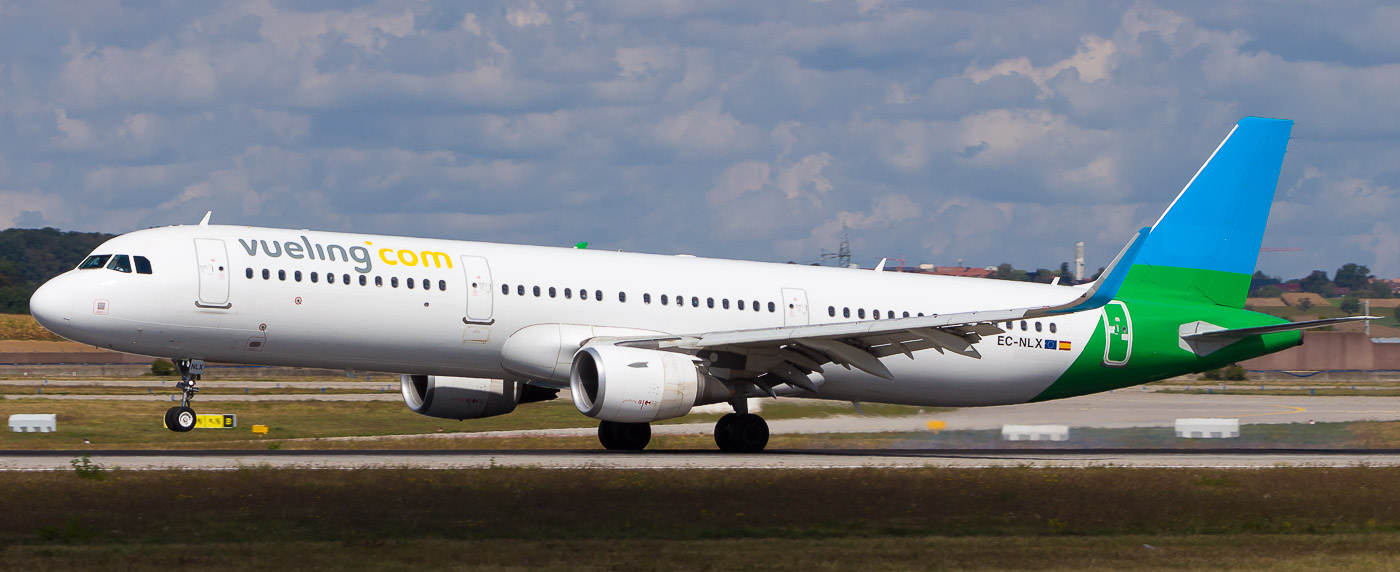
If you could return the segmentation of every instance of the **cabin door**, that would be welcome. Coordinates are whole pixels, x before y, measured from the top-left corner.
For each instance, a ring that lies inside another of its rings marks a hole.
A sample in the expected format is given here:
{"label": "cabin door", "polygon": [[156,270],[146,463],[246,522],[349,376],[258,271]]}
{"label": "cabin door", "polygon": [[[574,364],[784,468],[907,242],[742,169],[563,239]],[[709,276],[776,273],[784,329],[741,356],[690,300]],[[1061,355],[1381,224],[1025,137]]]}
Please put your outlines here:
{"label": "cabin door", "polygon": [[228,257],[224,241],[219,239],[195,238],[194,242],[196,250],[199,287],[197,306],[205,308],[214,308],[227,309],[231,307],[229,300],[229,284]]}
{"label": "cabin door", "polygon": [[1103,319],[1106,338],[1105,351],[1103,363],[1107,366],[1114,367],[1126,367],[1131,354],[1132,344],[1132,329],[1130,315],[1125,305],[1119,301],[1111,301],[1103,307]]}
{"label": "cabin door", "polygon": [[489,266],[486,259],[482,257],[463,255],[461,259],[466,277],[467,291],[466,318],[468,322],[478,324],[492,324],[493,306],[493,285]]}

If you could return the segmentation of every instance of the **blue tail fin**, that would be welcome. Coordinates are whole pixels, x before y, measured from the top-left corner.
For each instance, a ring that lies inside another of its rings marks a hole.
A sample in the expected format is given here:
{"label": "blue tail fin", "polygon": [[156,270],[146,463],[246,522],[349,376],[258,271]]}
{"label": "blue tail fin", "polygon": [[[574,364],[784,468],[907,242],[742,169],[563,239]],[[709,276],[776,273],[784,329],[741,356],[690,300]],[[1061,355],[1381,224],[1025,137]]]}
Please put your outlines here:
{"label": "blue tail fin", "polygon": [[1251,275],[1254,270],[1292,126],[1289,120],[1248,117],[1241,120],[1153,226],[1134,262],[1135,287],[1186,298],[1205,298],[1218,305],[1242,307]]}

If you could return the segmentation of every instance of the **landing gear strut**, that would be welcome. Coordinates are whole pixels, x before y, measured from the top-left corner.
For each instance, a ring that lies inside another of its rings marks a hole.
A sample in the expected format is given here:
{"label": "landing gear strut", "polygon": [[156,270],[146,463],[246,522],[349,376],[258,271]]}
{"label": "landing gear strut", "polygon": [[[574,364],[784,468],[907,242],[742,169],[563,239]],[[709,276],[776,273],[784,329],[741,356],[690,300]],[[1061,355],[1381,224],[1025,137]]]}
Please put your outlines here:
{"label": "landing gear strut", "polygon": [[630,423],[601,421],[599,426],[598,433],[599,440],[604,447],[609,450],[619,450],[638,451],[645,448],[651,437],[651,431],[648,423]]}
{"label": "landing gear strut", "polygon": [[196,360],[183,359],[174,361],[182,379],[175,386],[182,391],[181,405],[169,408],[165,414],[165,424],[171,431],[180,432],[188,432],[194,428],[197,418],[195,412],[190,406],[191,400],[198,391],[197,382],[202,375],[205,365],[203,360]]}
{"label": "landing gear strut", "polygon": [[765,448],[769,438],[769,430],[765,421],[758,415],[746,413],[731,413],[723,416],[716,424],[714,436],[716,443],[722,451],[734,453],[755,453],[760,452]]}

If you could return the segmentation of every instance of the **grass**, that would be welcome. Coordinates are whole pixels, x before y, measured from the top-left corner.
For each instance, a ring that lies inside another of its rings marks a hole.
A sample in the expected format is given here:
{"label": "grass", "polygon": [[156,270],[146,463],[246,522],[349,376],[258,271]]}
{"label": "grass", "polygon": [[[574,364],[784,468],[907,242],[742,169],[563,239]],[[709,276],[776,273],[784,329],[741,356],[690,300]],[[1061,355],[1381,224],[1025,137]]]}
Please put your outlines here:
{"label": "grass", "polygon": [[106,479],[81,478],[75,471],[0,474],[6,517],[0,520],[0,550],[9,568],[32,569],[109,566],[133,569],[201,566],[263,568],[294,561],[315,568],[461,567],[554,569],[761,568],[792,569],[1115,569],[1394,569],[1400,562],[1399,468],[1198,469],[1039,469],[667,470],[611,471],[495,468],[475,470],[374,469],[345,471],[249,468],[219,472],[106,470]]}
{"label": "grass", "polygon": [[58,341],[62,339],[42,327],[29,314],[0,314],[0,340],[31,340]]}

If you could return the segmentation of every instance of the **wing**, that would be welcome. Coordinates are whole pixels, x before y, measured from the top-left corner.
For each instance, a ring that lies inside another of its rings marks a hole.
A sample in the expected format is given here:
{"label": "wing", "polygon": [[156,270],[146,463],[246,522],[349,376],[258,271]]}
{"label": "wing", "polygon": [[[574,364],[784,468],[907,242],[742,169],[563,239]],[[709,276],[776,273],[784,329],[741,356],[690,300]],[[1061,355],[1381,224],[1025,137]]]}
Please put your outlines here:
{"label": "wing", "polygon": [[1137,233],[1089,289],[1076,299],[1058,306],[1016,307],[905,318],[702,333],[697,335],[617,339],[614,343],[627,346],[690,353],[706,358],[712,373],[733,380],[750,380],[764,393],[776,395],[772,387],[786,383],[815,393],[819,387],[810,374],[821,373],[823,364],[834,363],[847,369],[854,368],[888,380],[894,377],[879,358],[899,354],[913,358],[913,352],[927,349],[953,353],[977,359],[981,357],[975,346],[984,337],[1004,332],[995,323],[1098,309],[1114,298],[1149,231],[1145,228]]}

